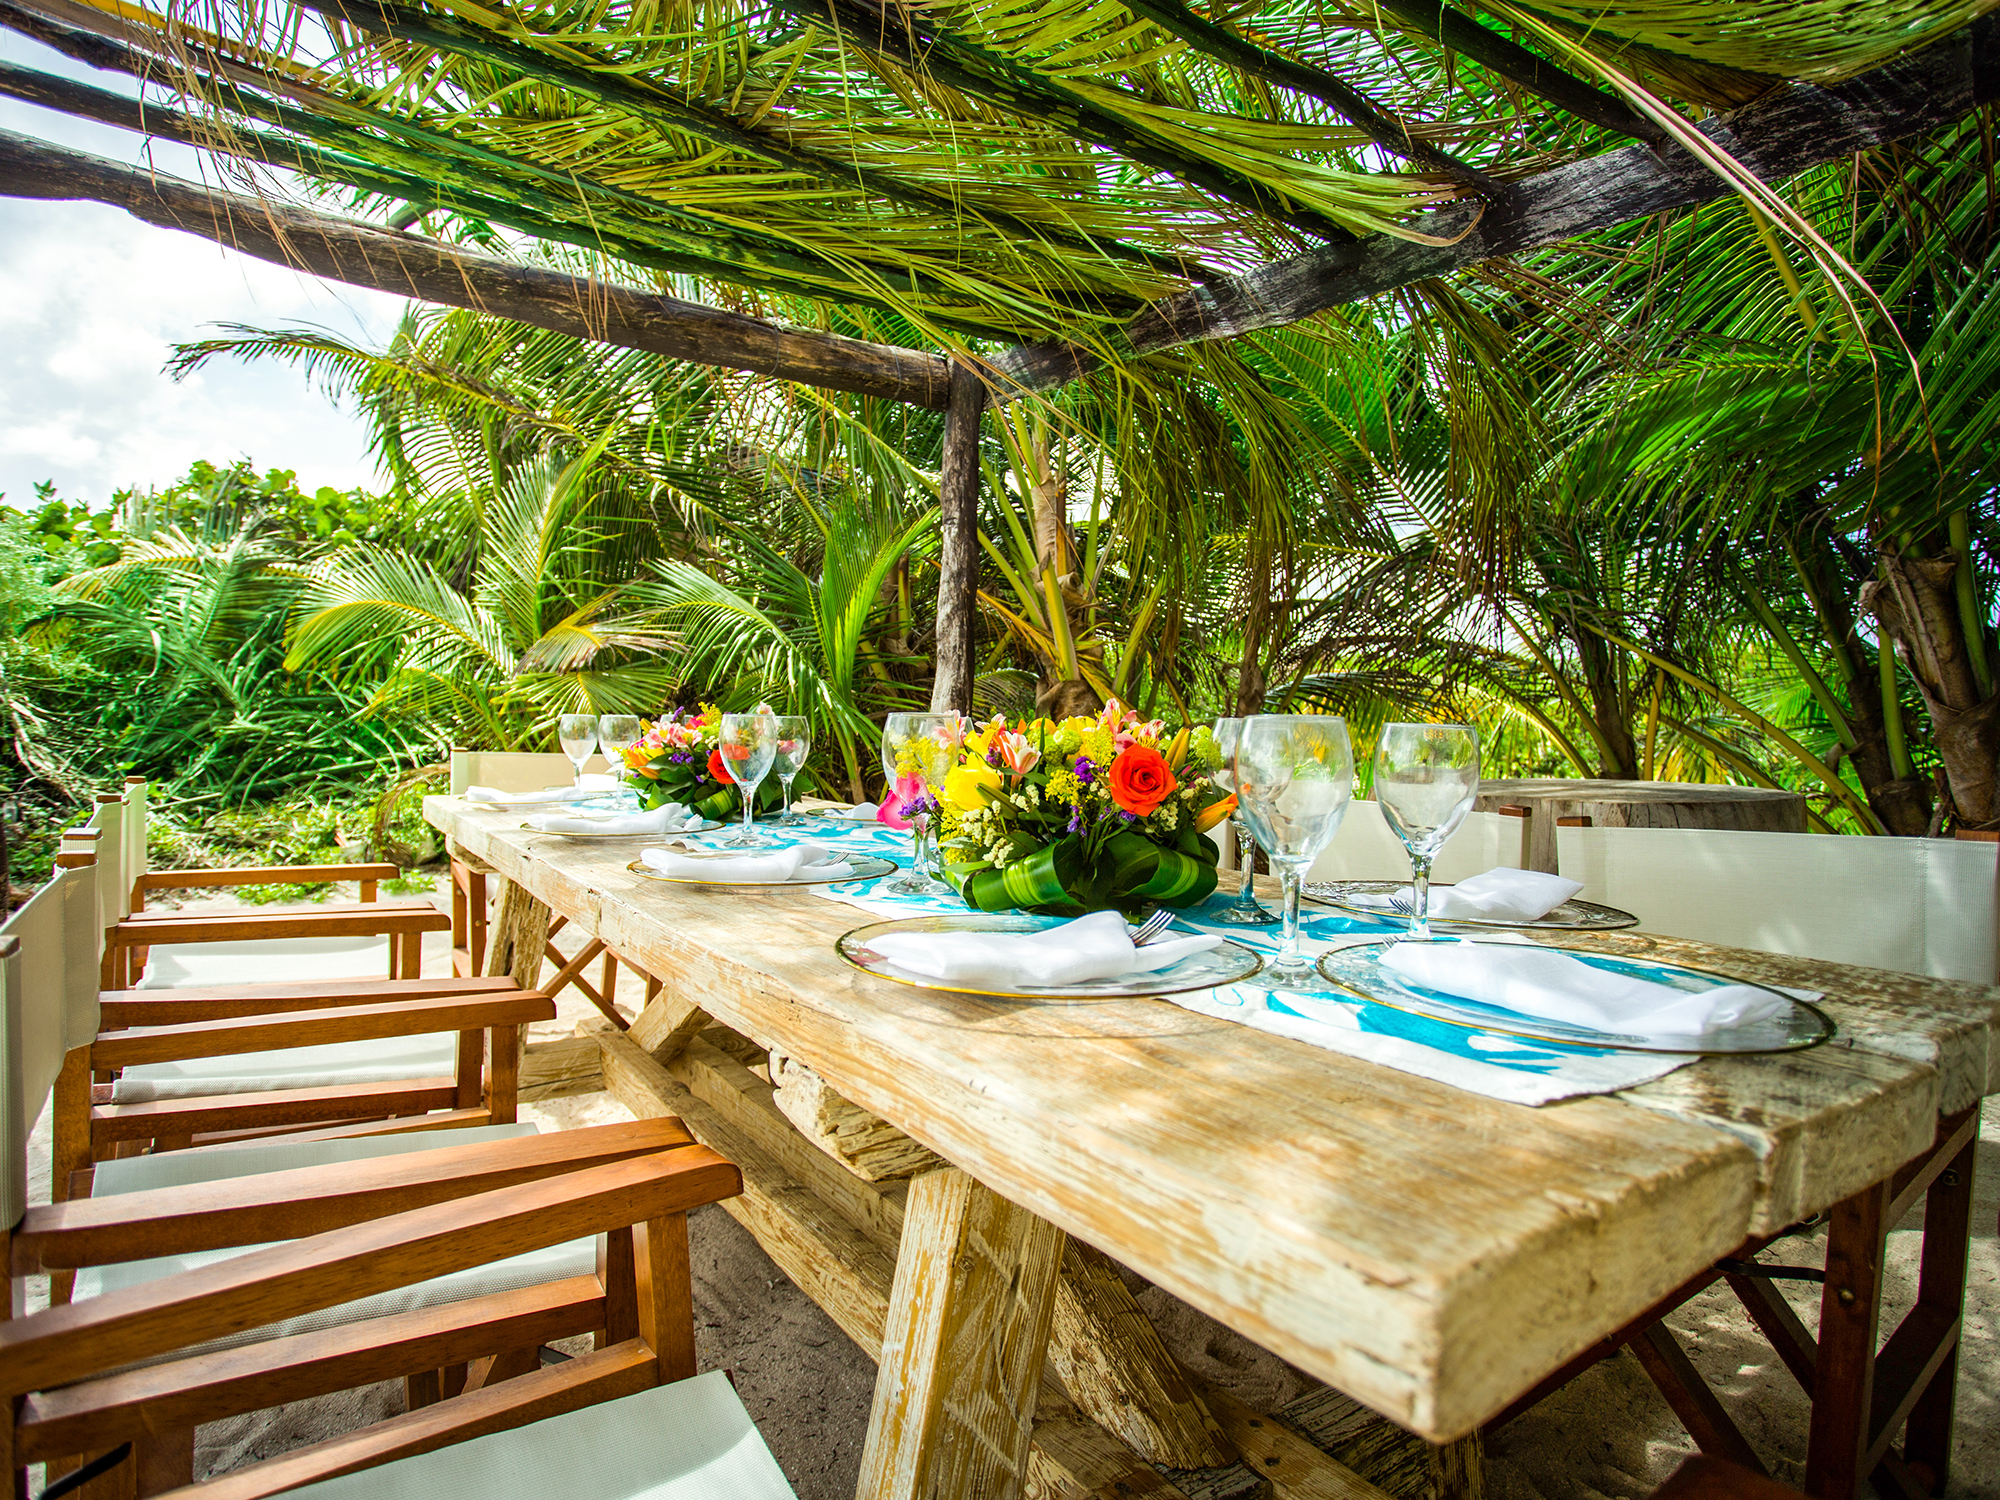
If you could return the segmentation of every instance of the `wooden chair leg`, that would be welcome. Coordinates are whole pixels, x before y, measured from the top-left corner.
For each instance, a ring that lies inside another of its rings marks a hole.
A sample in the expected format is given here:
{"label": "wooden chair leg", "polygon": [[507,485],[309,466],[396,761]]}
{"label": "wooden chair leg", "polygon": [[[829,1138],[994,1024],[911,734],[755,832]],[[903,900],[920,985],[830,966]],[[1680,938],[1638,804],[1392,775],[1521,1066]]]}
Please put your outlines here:
{"label": "wooden chair leg", "polygon": [[491,1124],[517,1124],[520,1062],[523,1028],[510,1025],[492,1027],[488,1032],[490,1055],[484,1086],[486,1110]]}
{"label": "wooden chair leg", "polygon": [[489,920],[487,878],[485,872],[467,870],[467,893],[470,929],[470,975],[483,974]]}
{"label": "wooden chair leg", "polygon": [[405,1377],[406,1411],[413,1411],[435,1404],[442,1399],[440,1372],[435,1370],[413,1372]]}
{"label": "wooden chair leg", "polygon": [[192,1484],[195,1433],[190,1427],[158,1434],[149,1433],[135,1442],[136,1491],[139,1497],[154,1496]]}
{"label": "wooden chair leg", "polygon": [[685,1214],[676,1214],[634,1226],[635,1283],[639,1336],[656,1355],[661,1384],[691,1377],[696,1373],[690,1259]]}

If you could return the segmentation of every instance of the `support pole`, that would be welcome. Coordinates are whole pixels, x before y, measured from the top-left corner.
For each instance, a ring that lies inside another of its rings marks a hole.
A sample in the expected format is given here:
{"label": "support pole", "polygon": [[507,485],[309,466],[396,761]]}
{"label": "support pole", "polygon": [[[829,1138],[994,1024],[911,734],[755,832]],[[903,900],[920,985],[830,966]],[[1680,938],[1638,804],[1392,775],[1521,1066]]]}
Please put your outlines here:
{"label": "support pole", "polygon": [[951,368],[940,483],[941,499],[940,585],[936,619],[935,672],[931,711],[970,713],[973,674],[978,568],[977,524],[980,477],[978,445],[986,398],[985,386],[967,365],[955,360]]}

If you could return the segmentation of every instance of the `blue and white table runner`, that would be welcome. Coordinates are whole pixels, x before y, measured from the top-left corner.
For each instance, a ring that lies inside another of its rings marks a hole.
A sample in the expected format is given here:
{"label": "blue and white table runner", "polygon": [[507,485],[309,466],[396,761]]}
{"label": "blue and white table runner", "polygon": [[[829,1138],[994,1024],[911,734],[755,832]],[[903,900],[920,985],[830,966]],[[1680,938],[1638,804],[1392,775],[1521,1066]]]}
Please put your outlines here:
{"label": "blue and white table runner", "polygon": [[[1614,1092],[1656,1079],[1695,1059],[1689,1056],[1550,1046],[1524,1039],[1452,1025],[1390,1007],[1337,997],[1287,994],[1253,980],[1237,986],[1158,997],[1204,1016],[1248,1026],[1507,1102],[1536,1106],[1576,1096]],[[875,824],[847,825],[831,819],[816,819],[813,827],[796,832],[760,824],[761,832],[787,841],[809,838],[839,851],[879,855],[909,866],[911,834]],[[873,879],[807,887],[816,896],[845,903],[887,918],[968,911],[960,898],[893,895],[880,889],[895,877],[886,875]],[[1402,931],[1400,923],[1308,907],[1301,917],[1302,950],[1314,957],[1355,938],[1378,939]],[[1276,952],[1278,928],[1218,925],[1211,915],[1234,898],[1220,890],[1201,906],[1180,914],[1173,930],[1216,933],[1263,953]]]}

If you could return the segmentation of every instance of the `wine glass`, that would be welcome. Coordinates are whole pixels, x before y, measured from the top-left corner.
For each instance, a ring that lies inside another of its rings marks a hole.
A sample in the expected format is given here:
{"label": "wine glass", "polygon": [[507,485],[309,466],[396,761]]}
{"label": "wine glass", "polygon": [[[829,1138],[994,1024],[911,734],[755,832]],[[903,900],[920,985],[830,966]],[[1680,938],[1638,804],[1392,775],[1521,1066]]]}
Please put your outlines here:
{"label": "wine glass", "polygon": [[561,715],[558,726],[561,749],[574,766],[577,784],[580,788],[583,767],[597,746],[599,722],[597,716],[585,712]]}
{"label": "wine glass", "polygon": [[929,816],[936,803],[936,793],[951,767],[956,749],[963,738],[963,720],[955,714],[892,713],[886,717],[881,744],[882,762],[891,792],[910,785],[913,777],[920,789],[915,802],[905,803],[913,826],[913,859],[911,871],[883,889],[897,894],[920,895],[954,894],[951,887],[935,875],[928,851]]}
{"label": "wine glass", "polygon": [[755,712],[743,714],[724,714],[721,720],[718,743],[721,761],[731,780],[739,786],[743,809],[743,826],[736,836],[720,841],[722,847],[742,849],[773,847],[773,841],[753,831],[755,789],[770,770],[776,751],[776,716]]}
{"label": "wine glass", "polygon": [[605,714],[598,719],[598,743],[620,785],[620,801],[633,802],[637,800],[636,793],[627,783],[627,769],[623,752],[638,741],[642,732],[640,718],[626,714]]}
{"label": "wine glass", "polygon": [[[1231,820],[1238,840],[1238,861],[1241,872],[1240,890],[1236,901],[1209,916],[1208,920],[1233,925],[1267,925],[1281,920],[1257,901],[1254,892],[1254,870],[1256,843],[1246,821],[1239,815]],[[1226,791],[1235,792],[1234,759],[1244,720],[1240,717],[1218,718],[1213,733],[1222,761],[1212,778]]]}
{"label": "wine glass", "polygon": [[1239,808],[1284,883],[1282,942],[1269,972],[1280,987],[1293,990],[1331,990],[1299,948],[1299,906],[1304,872],[1333,840],[1347,808],[1354,787],[1352,751],[1344,719],[1320,715],[1262,715],[1246,718],[1235,750],[1234,769]]}
{"label": "wine glass", "polygon": [[783,788],[784,804],[779,823],[794,827],[805,824],[808,820],[791,810],[791,784],[805,762],[811,750],[810,720],[800,715],[781,715],[776,718],[776,733],[773,771],[779,776]]}
{"label": "wine glass", "polygon": [[1477,730],[1465,725],[1392,723],[1385,726],[1378,741],[1374,761],[1375,794],[1384,817],[1408,849],[1412,865],[1412,915],[1407,936],[1412,941],[1430,941],[1429,887],[1431,866],[1438,851],[1473,807],[1480,780],[1480,750]]}

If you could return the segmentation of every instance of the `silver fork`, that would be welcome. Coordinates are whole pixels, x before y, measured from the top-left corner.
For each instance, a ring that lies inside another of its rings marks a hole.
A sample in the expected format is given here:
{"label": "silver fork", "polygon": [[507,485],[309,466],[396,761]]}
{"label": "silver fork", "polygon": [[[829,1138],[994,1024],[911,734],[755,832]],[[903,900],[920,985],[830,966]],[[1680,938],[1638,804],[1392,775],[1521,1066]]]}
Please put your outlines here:
{"label": "silver fork", "polygon": [[1172,922],[1176,914],[1173,910],[1162,907],[1151,914],[1130,936],[1135,947],[1146,945],[1166,929]]}

